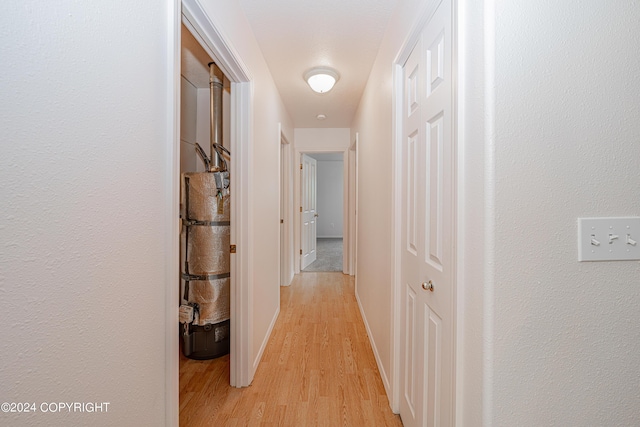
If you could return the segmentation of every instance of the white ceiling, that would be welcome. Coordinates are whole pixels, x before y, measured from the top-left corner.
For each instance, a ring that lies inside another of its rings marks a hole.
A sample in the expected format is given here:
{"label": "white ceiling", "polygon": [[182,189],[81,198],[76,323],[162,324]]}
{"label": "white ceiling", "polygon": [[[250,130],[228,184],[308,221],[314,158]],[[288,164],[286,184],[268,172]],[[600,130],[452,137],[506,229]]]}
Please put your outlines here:
{"label": "white ceiling", "polygon": [[[349,127],[362,94],[391,13],[398,0],[239,0],[252,28],[287,110],[292,118],[294,127]],[[183,25],[182,32],[182,73],[195,87],[208,88],[208,63],[211,59]],[[314,66],[330,66],[339,72],[340,79],[329,93],[317,94],[311,90],[303,78],[305,72]],[[315,117],[323,113],[327,118],[321,121]]]}
{"label": "white ceiling", "polygon": [[[391,13],[398,0],[239,0],[250,23],[286,107],[293,120],[295,127],[349,127],[360,99],[377,53]],[[312,91],[303,79],[303,74],[314,66],[328,66],[337,70],[341,77],[332,91],[324,94],[318,94]],[[328,117],[321,122],[315,118],[319,114],[324,114]]]}

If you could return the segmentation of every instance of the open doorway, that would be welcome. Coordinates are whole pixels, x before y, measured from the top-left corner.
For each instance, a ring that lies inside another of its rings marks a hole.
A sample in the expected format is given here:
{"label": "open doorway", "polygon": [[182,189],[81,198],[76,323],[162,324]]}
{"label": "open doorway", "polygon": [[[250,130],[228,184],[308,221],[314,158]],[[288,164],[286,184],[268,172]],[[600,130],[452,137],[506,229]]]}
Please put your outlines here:
{"label": "open doorway", "polygon": [[[177,26],[184,25],[176,42],[177,53],[181,52],[184,39],[192,38],[206,54],[199,62],[214,61],[227,81],[226,100],[223,114],[228,117],[224,132],[228,136],[227,143],[232,154],[229,163],[233,183],[230,207],[230,248],[232,253],[230,261],[231,278],[230,291],[230,344],[228,368],[230,385],[237,387],[246,387],[252,382],[254,369],[251,362],[252,320],[251,302],[248,297],[253,285],[250,275],[250,256],[252,245],[249,237],[251,204],[249,196],[253,187],[251,177],[251,163],[252,147],[250,143],[249,122],[251,107],[251,82],[246,69],[229,47],[197,0],[182,0],[180,22],[176,22]],[[177,309],[180,304],[181,293],[178,285],[180,276],[176,275],[176,281],[167,284],[166,338],[168,344],[166,348],[166,367],[172,373],[168,381],[167,407],[177,408],[179,403],[179,379],[180,359]],[[198,167],[197,158],[195,164],[187,157],[182,158],[186,165],[176,165],[172,179],[174,204],[178,206],[180,197],[180,166]],[[190,78],[185,81],[175,81],[177,94],[196,91],[195,102],[197,108],[197,86]],[[176,143],[182,149],[194,148],[190,143],[193,136],[182,134]],[[177,96],[174,117],[183,121],[182,113],[186,107],[181,104],[181,96]],[[178,266],[179,248],[174,247],[174,265]],[[176,68],[183,68],[179,53],[176,57]],[[178,209],[175,209],[173,219],[179,225]],[[193,106],[193,99],[187,102]]]}
{"label": "open doorway", "polygon": [[[305,272],[344,271],[344,221],[344,160],[342,151],[328,153],[309,153],[304,155],[313,161],[303,162],[303,168],[301,181],[303,208],[302,233],[302,259],[301,270]],[[305,166],[316,170],[304,171]],[[311,222],[315,222],[311,231]],[[312,258],[305,261],[305,256]],[[305,214],[310,218],[305,218]]]}
{"label": "open doorway", "polygon": [[[230,82],[201,45],[183,23],[181,27],[180,96],[180,214],[181,221],[180,240],[180,297],[180,382],[191,371],[194,360],[210,360],[224,357],[229,358],[230,344],[230,283],[231,279],[230,252],[231,207],[232,188],[230,176],[233,172],[228,166],[230,162]],[[223,363],[229,372],[229,360]]]}

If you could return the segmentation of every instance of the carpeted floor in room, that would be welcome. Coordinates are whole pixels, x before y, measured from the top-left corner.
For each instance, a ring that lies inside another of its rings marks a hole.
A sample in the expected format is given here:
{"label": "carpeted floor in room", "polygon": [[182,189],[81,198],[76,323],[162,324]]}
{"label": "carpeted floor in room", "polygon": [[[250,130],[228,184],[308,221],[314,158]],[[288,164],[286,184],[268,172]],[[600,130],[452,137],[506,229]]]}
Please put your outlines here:
{"label": "carpeted floor in room", "polygon": [[316,242],[317,259],[302,271],[306,272],[343,272],[343,238],[318,238]]}

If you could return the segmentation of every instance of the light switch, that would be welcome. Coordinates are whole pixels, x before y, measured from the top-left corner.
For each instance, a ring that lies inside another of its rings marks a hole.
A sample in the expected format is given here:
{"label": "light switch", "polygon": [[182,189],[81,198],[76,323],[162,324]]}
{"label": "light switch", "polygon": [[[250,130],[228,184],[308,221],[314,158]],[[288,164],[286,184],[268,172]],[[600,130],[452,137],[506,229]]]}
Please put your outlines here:
{"label": "light switch", "polygon": [[605,261],[628,260],[640,260],[640,217],[620,217],[616,218],[578,218],[578,261]]}

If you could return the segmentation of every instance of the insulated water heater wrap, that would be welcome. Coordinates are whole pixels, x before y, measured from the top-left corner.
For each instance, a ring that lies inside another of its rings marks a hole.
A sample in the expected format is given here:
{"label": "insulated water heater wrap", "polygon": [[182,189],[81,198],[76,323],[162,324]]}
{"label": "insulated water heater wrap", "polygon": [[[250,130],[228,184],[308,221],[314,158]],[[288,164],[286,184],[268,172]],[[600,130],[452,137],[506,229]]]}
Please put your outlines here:
{"label": "insulated water heater wrap", "polygon": [[182,177],[182,189],[183,223],[185,227],[185,246],[183,270],[182,276],[185,283],[184,299],[189,303],[197,304],[198,309],[193,324],[202,326],[221,322],[230,319],[230,207],[228,188],[218,188],[217,182],[221,183],[220,174],[203,172],[204,173],[185,173]]}
{"label": "insulated water heater wrap", "polygon": [[230,287],[230,278],[220,278],[222,279],[204,280],[197,280],[189,281],[188,296],[189,301],[198,303],[199,307],[199,312],[193,323],[197,325],[213,324],[222,322],[230,318],[230,308],[229,303],[230,297],[229,293]]}
{"label": "insulated water heater wrap", "polygon": [[[227,177],[227,188],[219,189],[215,179],[217,174],[202,172],[183,173],[182,176],[181,202],[185,210],[183,217],[191,220],[208,221],[230,221],[230,199],[227,193],[229,190]],[[223,192],[223,199],[221,213],[219,210],[219,191]]]}
{"label": "insulated water heater wrap", "polygon": [[207,275],[216,275],[230,272],[230,257],[229,253],[230,243],[230,225],[222,226],[191,226],[187,228],[187,261],[190,275],[204,276]]}

